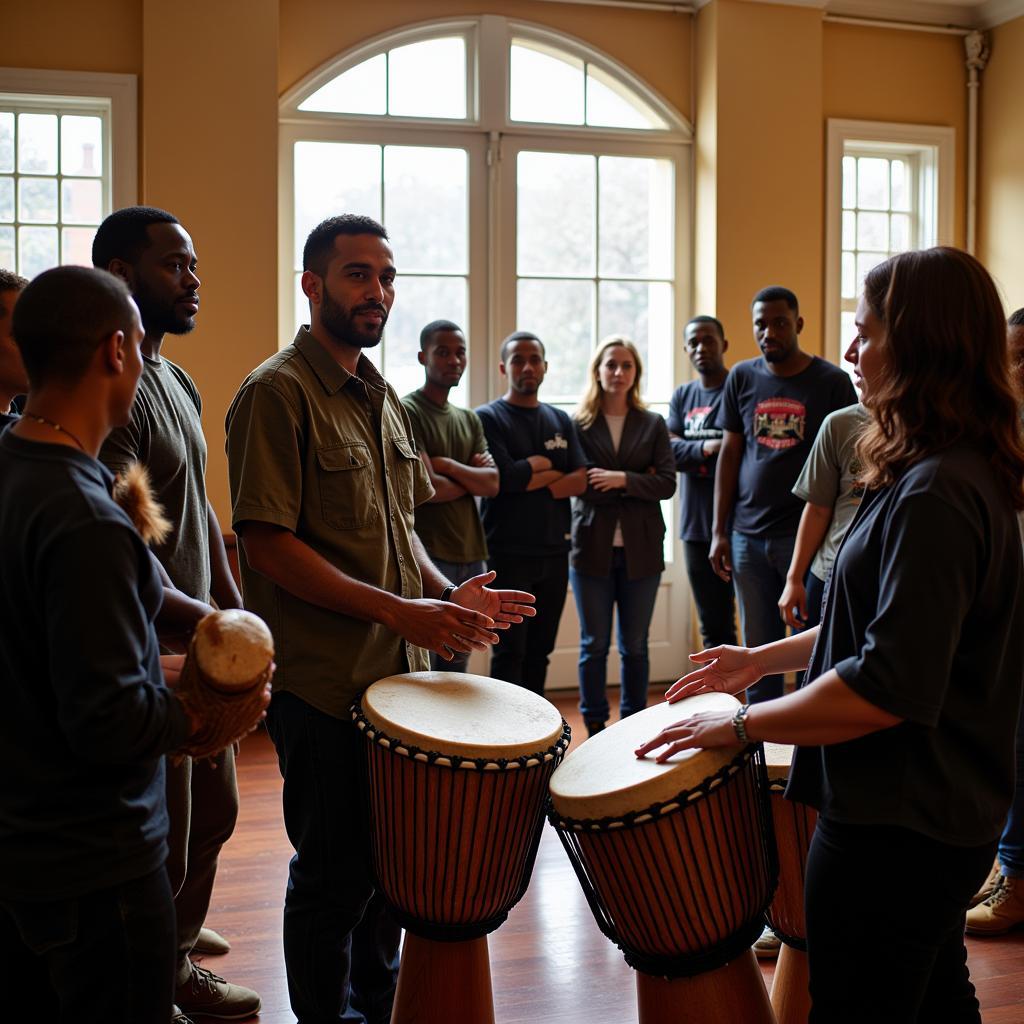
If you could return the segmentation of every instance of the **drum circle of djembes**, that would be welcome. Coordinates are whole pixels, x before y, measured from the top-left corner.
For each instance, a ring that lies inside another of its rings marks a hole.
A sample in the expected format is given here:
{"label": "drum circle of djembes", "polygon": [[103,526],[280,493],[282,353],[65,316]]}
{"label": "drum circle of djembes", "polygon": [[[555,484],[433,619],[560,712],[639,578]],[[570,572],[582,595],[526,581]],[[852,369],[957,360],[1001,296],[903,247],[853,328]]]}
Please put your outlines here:
{"label": "drum circle of djembes", "polygon": [[698,711],[734,711],[740,704],[731,696],[715,693],[652,706],[595,735],[567,756],[552,778],[550,818],[574,867],[599,927],[621,950],[636,973],[640,1024],[766,1024],[775,1020],[751,945],[760,934],[778,877],[760,744],[680,752],[661,765],[652,756],[637,760],[634,750],[670,725]]}
{"label": "drum circle of djembes", "polygon": [[785,799],[784,793],[789,777],[794,748],[790,745],[765,743],[764,750],[779,867],[779,886],[767,913],[769,923],[782,942],[771,991],[771,1000],[779,1024],[806,1024],[810,1010],[804,910],[804,884],[807,855],[816,824],[817,812],[809,805]]}
{"label": "drum circle of djembes", "polygon": [[364,767],[370,825],[372,865],[378,888],[395,918],[406,930],[392,1021],[396,1024],[459,1022],[489,1024],[494,1020],[486,935],[500,926],[527,889],[540,837],[550,777],[569,744],[569,728],[553,705],[538,694],[507,682],[462,673],[418,672],[388,677],[371,685],[353,706],[352,718],[366,738]]}

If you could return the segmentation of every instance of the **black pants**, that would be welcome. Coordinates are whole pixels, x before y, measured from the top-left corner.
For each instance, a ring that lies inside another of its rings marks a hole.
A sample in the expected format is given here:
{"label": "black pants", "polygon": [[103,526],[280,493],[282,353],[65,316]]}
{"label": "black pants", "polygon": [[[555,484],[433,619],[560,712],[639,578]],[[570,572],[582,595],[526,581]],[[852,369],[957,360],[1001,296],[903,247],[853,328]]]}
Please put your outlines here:
{"label": "black pants", "polygon": [[900,827],[849,825],[820,819],[808,855],[805,885],[807,935],[812,1003],[811,1024],[980,1024],[979,1006],[967,969],[964,930],[966,905],[991,869],[996,841],[977,847],[954,847]]}
{"label": "black pants", "polygon": [[276,748],[283,780],[283,812],[288,837],[296,852],[291,861],[284,910],[283,942],[290,1002],[299,1024],[337,1024],[338,1020],[374,1024],[388,1024],[397,978],[400,932],[374,888],[370,870],[368,829],[362,800],[359,764],[366,741],[351,722],[322,713],[288,691],[275,693],[267,717],[267,727]]}
{"label": "black pants", "polygon": [[161,868],[147,876],[73,899],[48,902],[0,901],[0,968],[5,1020],[46,1022],[50,1024],[168,1024],[173,999],[176,937],[174,906],[165,868]]}
{"label": "black pants", "polygon": [[550,653],[554,647],[568,586],[568,554],[543,557],[520,557],[496,556],[489,561],[489,569],[496,571],[497,577],[491,587],[524,590],[535,595],[537,615],[501,633],[501,640],[493,649],[490,671],[492,677],[521,685],[539,694],[543,694]]}
{"label": "black pants", "polygon": [[691,589],[696,603],[702,640],[705,649],[725,644],[733,645],[737,644],[733,583],[722,580],[713,570],[709,560],[710,542],[698,541],[683,541],[685,563]]}

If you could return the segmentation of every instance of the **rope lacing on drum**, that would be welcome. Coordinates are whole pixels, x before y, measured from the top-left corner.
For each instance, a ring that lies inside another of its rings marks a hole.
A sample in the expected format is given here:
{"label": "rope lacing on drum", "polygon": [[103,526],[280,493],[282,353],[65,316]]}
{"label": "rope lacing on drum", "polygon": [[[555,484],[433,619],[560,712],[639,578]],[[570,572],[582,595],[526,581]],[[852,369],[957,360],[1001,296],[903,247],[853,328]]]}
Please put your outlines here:
{"label": "rope lacing on drum", "polygon": [[547,762],[561,760],[570,742],[570,729],[563,717],[560,737],[554,744],[543,750],[513,758],[473,758],[424,749],[389,736],[371,722],[362,711],[361,705],[357,703],[352,708],[351,715],[353,722],[371,741],[379,744],[393,753],[432,765],[468,770],[487,771],[505,771],[528,768]]}
{"label": "rope lacing on drum", "polygon": [[747,762],[760,745],[750,745],[742,750],[729,762],[716,772],[691,789],[683,790],[668,800],[654,804],[640,811],[632,812],[619,816],[610,816],[597,819],[577,819],[559,815],[549,803],[548,818],[550,823],[558,829],[570,829],[574,831],[604,831],[634,826],[675,811],[685,804],[702,799],[744,768]]}

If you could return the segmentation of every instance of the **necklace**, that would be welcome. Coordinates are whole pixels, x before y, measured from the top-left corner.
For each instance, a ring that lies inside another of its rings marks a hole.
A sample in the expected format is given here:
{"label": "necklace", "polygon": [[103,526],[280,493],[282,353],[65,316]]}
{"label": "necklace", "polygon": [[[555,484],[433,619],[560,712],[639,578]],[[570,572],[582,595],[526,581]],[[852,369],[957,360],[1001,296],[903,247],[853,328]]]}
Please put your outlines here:
{"label": "necklace", "polygon": [[85,452],[84,447],[76,435],[58,423],[45,417],[25,411],[23,415],[42,424],[47,425],[64,434],[71,438],[80,450]]}

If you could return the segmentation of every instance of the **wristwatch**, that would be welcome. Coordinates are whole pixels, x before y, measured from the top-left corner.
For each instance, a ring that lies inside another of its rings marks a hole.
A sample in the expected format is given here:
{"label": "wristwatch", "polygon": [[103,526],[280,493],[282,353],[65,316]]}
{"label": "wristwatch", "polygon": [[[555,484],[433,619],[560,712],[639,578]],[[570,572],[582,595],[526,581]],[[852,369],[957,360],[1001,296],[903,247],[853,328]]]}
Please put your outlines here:
{"label": "wristwatch", "polygon": [[746,717],[750,709],[750,705],[742,705],[735,713],[732,719],[732,724],[737,738],[739,742],[745,745],[751,742],[748,736],[745,723]]}
{"label": "wristwatch", "polygon": [[452,595],[456,589],[455,585],[449,584],[442,591],[439,599],[442,601],[450,601]]}

